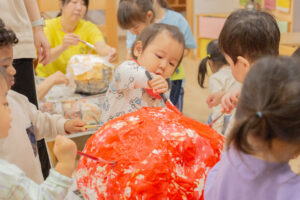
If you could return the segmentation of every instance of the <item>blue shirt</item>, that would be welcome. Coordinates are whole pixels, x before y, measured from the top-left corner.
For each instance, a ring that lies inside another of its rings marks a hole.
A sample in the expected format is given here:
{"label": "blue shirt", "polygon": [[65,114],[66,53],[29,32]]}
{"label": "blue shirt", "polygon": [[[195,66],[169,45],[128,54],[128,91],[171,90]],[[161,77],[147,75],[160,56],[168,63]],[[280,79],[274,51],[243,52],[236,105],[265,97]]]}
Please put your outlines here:
{"label": "blue shirt", "polygon": [[[191,30],[188,23],[184,17],[180,13],[170,10],[167,9],[165,15],[165,17],[158,23],[162,23],[176,26],[177,27],[180,29],[184,36],[186,48],[189,49],[193,49],[197,48],[196,42],[195,41]],[[127,31],[127,38],[126,45],[127,43],[127,48],[131,48],[136,38],[136,35],[133,34],[129,31]]]}
{"label": "blue shirt", "polygon": [[284,200],[300,200],[300,176],[293,173],[287,163],[272,163],[256,158],[251,155],[240,152],[238,152],[232,145],[229,150],[223,153],[220,160],[209,173],[206,181],[204,195],[204,200]]}

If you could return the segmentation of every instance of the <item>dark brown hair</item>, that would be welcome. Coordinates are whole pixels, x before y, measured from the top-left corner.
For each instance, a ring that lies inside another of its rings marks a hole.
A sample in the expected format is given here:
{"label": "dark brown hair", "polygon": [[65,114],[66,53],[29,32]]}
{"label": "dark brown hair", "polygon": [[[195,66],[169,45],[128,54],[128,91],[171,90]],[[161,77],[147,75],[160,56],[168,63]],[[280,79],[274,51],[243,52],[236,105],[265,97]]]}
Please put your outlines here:
{"label": "dark brown hair", "polygon": [[241,9],[232,13],[227,19],[221,32],[219,37],[219,41],[220,49],[232,59],[236,63],[238,56],[242,56],[248,58],[253,62],[257,59],[265,55],[278,55],[279,47],[280,36],[280,32],[276,21],[273,16],[265,12],[259,11],[253,11]]}
{"label": "dark brown hair", "polygon": [[[86,8],[86,13],[88,11],[89,1],[90,0],[83,0],[85,5],[87,9]],[[71,0],[61,0],[62,4],[62,6],[69,3]],[[62,12],[60,11],[57,16],[57,17],[61,16]]]}
{"label": "dark brown hair", "polygon": [[137,41],[141,41],[142,43],[143,52],[147,47],[155,38],[158,34],[164,32],[162,31],[167,31],[167,32],[171,37],[179,42],[183,47],[182,57],[180,59],[178,63],[178,65],[180,64],[183,57],[183,55],[185,47],[185,42],[184,37],[182,33],[179,29],[178,27],[166,24],[159,23],[153,24],[152,24],[146,27],[136,39],[132,47],[131,52],[133,58],[136,59],[138,58],[134,55],[135,42],[136,43]]}
{"label": "dark brown hair", "polygon": [[18,43],[18,40],[14,32],[13,31],[6,28],[5,25],[1,19],[0,20],[0,48],[5,47],[9,45],[14,45]]}
{"label": "dark brown hair", "polygon": [[257,61],[250,70],[245,79],[243,86],[236,113],[234,126],[229,136],[228,141],[229,146],[232,143],[239,150],[246,153],[255,153],[254,148],[248,143],[248,137],[251,136],[265,143],[270,147],[273,139],[278,139],[282,141],[300,143],[300,71],[299,62],[297,59],[285,57],[266,57]]}
{"label": "dark brown hair", "polygon": [[295,57],[299,58],[300,60],[300,47],[299,47],[293,52],[292,56]]}
{"label": "dark brown hair", "polygon": [[157,0],[157,1],[162,8],[170,9],[169,5],[167,1],[168,0]]}
{"label": "dark brown hair", "polygon": [[198,82],[200,86],[200,87],[204,88],[204,83],[205,77],[207,73],[207,61],[210,60],[214,63],[214,66],[218,69],[227,64],[228,64],[224,56],[220,50],[219,49],[218,40],[213,40],[207,44],[207,57],[203,58],[201,62],[198,69]]}
{"label": "dark brown hair", "polygon": [[134,24],[135,23],[139,22],[143,23],[146,22],[147,14],[149,10],[153,13],[153,17],[151,22],[154,20],[155,16],[153,8],[153,4],[152,0],[120,0],[120,1],[117,14],[118,22],[121,28],[126,29],[131,29]]}

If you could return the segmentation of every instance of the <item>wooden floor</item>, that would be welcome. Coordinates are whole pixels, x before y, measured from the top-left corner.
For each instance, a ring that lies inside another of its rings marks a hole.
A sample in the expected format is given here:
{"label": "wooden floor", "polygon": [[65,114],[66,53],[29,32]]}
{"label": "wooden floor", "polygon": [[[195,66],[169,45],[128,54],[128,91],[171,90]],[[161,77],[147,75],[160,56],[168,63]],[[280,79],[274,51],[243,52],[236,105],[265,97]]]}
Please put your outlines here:
{"label": "wooden floor", "polygon": [[[206,99],[209,93],[209,91],[207,88],[203,89],[198,86],[197,80],[198,66],[200,62],[200,60],[187,57],[183,59],[183,65],[185,69],[186,77],[185,76],[186,80],[184,87],[185,92],[184,95],[184,100],[183,113],[184,115],[192,118],[198,121],[205,122],[206,122],[207,119],[210,112],[208,108],[206,103]],[[119,41],[119,62],[121,62],[125,60],[126,56],[126,50],[125,37],[121,37]]]}

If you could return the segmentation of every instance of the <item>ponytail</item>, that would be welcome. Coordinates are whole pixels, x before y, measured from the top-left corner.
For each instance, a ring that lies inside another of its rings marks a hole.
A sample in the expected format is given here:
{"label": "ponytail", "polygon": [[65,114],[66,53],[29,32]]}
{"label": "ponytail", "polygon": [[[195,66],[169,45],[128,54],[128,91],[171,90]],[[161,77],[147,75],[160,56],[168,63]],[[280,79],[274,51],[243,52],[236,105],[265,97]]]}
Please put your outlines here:
{"label": "ponytail", "polygon": [[205,77],[207,73],[207,62],[209,58],[207,57],[205,57],[201,62],[198,69],[198,82],[200,86],[200,87],[204,88],[204,83]]}

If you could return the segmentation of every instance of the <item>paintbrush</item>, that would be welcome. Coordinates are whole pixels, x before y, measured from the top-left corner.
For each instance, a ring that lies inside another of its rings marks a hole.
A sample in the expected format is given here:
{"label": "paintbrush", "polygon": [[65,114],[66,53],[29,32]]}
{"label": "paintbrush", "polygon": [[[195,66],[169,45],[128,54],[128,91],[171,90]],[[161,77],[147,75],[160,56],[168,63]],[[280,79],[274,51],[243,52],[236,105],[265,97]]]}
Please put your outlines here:
{"label": "paintbrush", "polygon": [[98,128],[102,126],[99,125],[87,125],[85,126],[82,127],[88,129],[91,128]]}
{"label": "paintbrush", "polygon": [[[165,94],[161,93],[159,94],[165,103],[167,108],[168,108],[178,114],[182,115],[182,114],[176,106],[174,106],[172,102],[167,98]],[[152,80],[152,77],[150,73],[148,73],[150,72],[146,70],[145,73],[148,79],[151,80]]]}
{"label": "paintbrush", "polygon": [[81,152],[82,151],[77,151],[77,155],[78,154],[82,156],[84,156],[88,158],[96,161],[99,162],[106,164],[109,164],[114,165],[118,162],[114,161],[107,161],[101,158],[93,156],[89,154]]}
{"label": "paintbrush", "polygon": [[91,44],[90,43],[80,39],[80,42],[84,43],[84,44],[93,49],[96,50],[95,46]]}
{"label": "paintbrush", "polygon": [[212,127],[215,122],[221,118],[224,114],[225,113],[222,113],[212,121],[212,122],[207,126]]}

